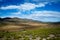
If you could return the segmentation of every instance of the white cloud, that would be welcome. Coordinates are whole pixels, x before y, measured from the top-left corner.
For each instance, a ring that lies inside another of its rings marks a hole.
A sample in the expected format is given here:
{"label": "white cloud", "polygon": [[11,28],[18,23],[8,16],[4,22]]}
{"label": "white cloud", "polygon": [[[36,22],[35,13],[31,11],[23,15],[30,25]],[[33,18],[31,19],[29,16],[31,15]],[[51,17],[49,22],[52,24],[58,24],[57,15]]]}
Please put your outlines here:
{"label": "white cloud", "polygon": [[25,16],[22,12],[21,14],[21,11],[19,11],[15,13],[11,13],[12,16],[9,17],[17,17],[30,19],[37,19],[37,20],[41,17],[55,17],[60,18],[60,12],[54,11],[48,11],[44,10],[42,11],[32,11],[31,14],[25,14]]}
{"label": "white cloud", "polygon": [[[40,17],[53,17],[60,18],[60,12],[54,11],[47,11],[43,10],[45,11],[32,11],[32,13],[27,15],[26,14],[24,15],[19,12],[18,12],[13,15],[16,15],[11,17],[17,17],[24,18],[37,20],[42,20],[43,18]],[[46,18],[43,19],[45,20],[49,20]],[[17,16],[17,14],[18,14],[18,15]],[[19,17],[19,15],[20,15],[20,16]],[[40,18],[41,18],[42,19],[40,19]]]}
{"label": "white cloud", "polygon": [[14,9],[19,8],[19,6],[13,5],[8,5],[10,6],[0,7],[0,9],[6,10],[4,9]]}
{"label": "white cloud", "polygon": [[[40,3],[39,2],[59,2],[60,0],[31,0],[32,1]],[[29,0],[30,1],[30,0]]]}
{"label": "white cloud", "polygon": [[21,4],[20,7],[21,9],[26,10],[30,10],[35,8],[37,6],[35,4],[29,3],[24,3],[26,4]]}
{"label": "white cloud", "polygon": [[29,3],[25,3],[23,4],[16,6],[18,5],[12,5],[4,7],[0,7],[0,9],[4,9],[2,10],[7,9],[14,9],[25,10],[31,10],[36,8],[37,7],[43,7],[48,3],[41,3],[37,4]]}
{"label": "white cloud", "polygon": [[40,3],[37,5],[35,6],[38,7],[45,7],[46,4],[48,4],[48,2],[43,2],[45,3]]}
{"label": "white cloud", "polygon": [[[60,12],[52,11],[33,11],[35,12],[31,12],[33,13],[29,15],[26,15],[26,17],[31,19],[38,18],[39,20],[39,17],[43,16],[47,17],[51,16],[49,17],[60,17],[59,14],[60,16]],[[27,17],[28,16],[30,17]]]}
{"label": "white cloud", "polygon": [[59,17],[60,19],[60,12],[52,11],[33,11],[32,14],[28,15],[23,15],[22,18],[24,18],[36,20],[48,22],[48,21],[51,22],[49,21],[54,22],[60,21]]}

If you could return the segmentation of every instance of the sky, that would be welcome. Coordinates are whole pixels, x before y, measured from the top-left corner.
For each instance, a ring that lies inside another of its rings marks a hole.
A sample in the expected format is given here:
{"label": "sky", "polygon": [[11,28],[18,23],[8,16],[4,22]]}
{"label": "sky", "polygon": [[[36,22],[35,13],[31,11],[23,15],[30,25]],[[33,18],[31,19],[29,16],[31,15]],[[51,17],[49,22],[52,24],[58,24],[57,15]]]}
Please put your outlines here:
{"label": "sky", "polygon": [[60,22],[60,0],[0,0],[0,17],[3,17],[1,18],[6,17],[14,17],[23,18],[36,20],[46,22]]}

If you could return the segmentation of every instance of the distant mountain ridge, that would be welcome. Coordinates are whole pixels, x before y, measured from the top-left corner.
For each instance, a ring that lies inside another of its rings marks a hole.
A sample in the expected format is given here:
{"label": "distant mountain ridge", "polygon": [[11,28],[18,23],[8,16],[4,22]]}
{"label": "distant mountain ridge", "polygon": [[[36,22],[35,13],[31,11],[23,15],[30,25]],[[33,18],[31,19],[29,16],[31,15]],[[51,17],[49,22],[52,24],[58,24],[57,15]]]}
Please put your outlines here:
{"label": "distant mountain ridge", "polygon": [[29,19],[24,19],[15,17],[13,18],[7,17],[5,18],[0,18],[0,21],[11,21],[9,22],[18,21],[16,22],[21,21],[19,22],[24,21],[29,22],[29,21],[33,22],[44,23],[49,23],[60,24],[60,22],[44,22],[35,20]]}
{"label": "distant mountain ridge", "polygon": [[41,28],[46,27],[44,28],[49,27],[60,27],[60,22],[43,22],[30,19],[23,19],[15,17],[16,18],[5,17],[7,18],[0,18],[0,30],[3,29],[3,30],[10,29],[8,30],[13,29],[19,29],[23,28],[26,29],[24,28],[29,29],[38,28],[43,27]]}
{"label": "distant mountain ridge", "polygon": [[[60,27],[60,22],[46,22],[38,21],[30,19],[24,19],[15,17],[13,18],[7,17],[5,18],[0,18],[0,25],[13,25],[22,26],[20,25],[25,26],[31,26],[31,25],[35,26],[37,23],[37,27],[39,24],[39,26],[48,25],[48,26],[51,25],[56,26],[54,25],[58,26],[59,25]],[[42,24],[44,25],[41,25]]]}

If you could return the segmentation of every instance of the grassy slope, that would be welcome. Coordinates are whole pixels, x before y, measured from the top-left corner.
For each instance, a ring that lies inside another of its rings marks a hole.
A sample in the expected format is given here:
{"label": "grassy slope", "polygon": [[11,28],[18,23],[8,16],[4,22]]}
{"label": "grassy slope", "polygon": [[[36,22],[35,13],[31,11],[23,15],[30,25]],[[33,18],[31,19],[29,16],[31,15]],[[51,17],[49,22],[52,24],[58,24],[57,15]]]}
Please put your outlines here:
{"label": "grassy slope", "polygon": [[[58,38],[52,39],[50,40],[60,40],[60,25],[58,24],[49,24],[41,23],[33,22],[29,21],[31,22],[27,21],[29,22],[22,22],[17,24],[13,24],[16,22],[13,23],[9,22],[5,25],[6,24],[1,24],[0,29],[0,38],[3,38],[5,40],[4,37],[6,37],[6,40],[9,40],[10,37],[10,40],[13,38],[19,40],[17,39],[22,38],[23,35],[23,38],[25,38],[25,40],[29,40],[28,37],[26,39],[27,34],[28,36],[31,35],[34,37],[32,38],[37,38],[35,37],[36,35],[42,37],[40,38],[45,38],[43,37],[47,38],[49,36],[47,35],[53,34]],[[9,31],[13,29],[15,31]],[[20,34],[21,36],[19,36]],[[21,30],[21,28],[22,28],[22,29]],[[17,30],[19,31],[16,31]],[[11,37],[12,37],[12,38],[11,39]]]}
{"label": "grassy slope", "polygon": [[[41,37],[41,38],[47,38],[49,34],[49,35],[52,34],[55,35],[56,38],[50,40],[60,40],[60,28],[55,27],[55,28],[37,28],[37,29],[32,29],[32,30],[27,29],[27,30],[20,30],[20,31],[16,31],[16,32],[8,32],[8,31],[6,31],[4,32],[4,31],[2,31],[0,32],[0,37],[2,37],[3,38],[5,36],[8,39],[9,37],[11,38],[11,37],[13,37],[18,40],[19,38],[22,38],[23,35],[23,38],[25,38],[25,40],[28,40],[28,37],[26,38],[27,35],[29,36],[29,35],[32,35],[33,36],[33,39],[36,38],[36,35]],[[18,36],[21,35],[21,36]],[[10,36],[12,36],[10,37]]]}

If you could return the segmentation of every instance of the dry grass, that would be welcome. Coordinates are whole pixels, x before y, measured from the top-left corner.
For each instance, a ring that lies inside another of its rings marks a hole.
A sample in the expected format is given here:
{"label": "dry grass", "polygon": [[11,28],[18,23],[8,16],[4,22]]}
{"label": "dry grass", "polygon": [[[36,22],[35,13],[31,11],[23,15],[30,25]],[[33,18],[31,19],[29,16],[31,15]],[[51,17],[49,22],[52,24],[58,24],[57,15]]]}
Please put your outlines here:
{"label": "dry grass", "polygon": [[[31,29],[44,28],[49,28],[53,27],[57,26],[55,27],[60,27],[60,25],[56,25],[50,24],[52,25],[48,24],[44,23],[46,24],[42,23],[39,23],[29,22],[27,23],[23,23],[15,25],[13,24],[9,24],[5,26],[1,27],[0,26],[0,30],[9,30],[7,31],[12,30],[18,30],[23,29],[27,29],[31,30]],[[3,24],[2,23],[2,25],[3,25]]]}

